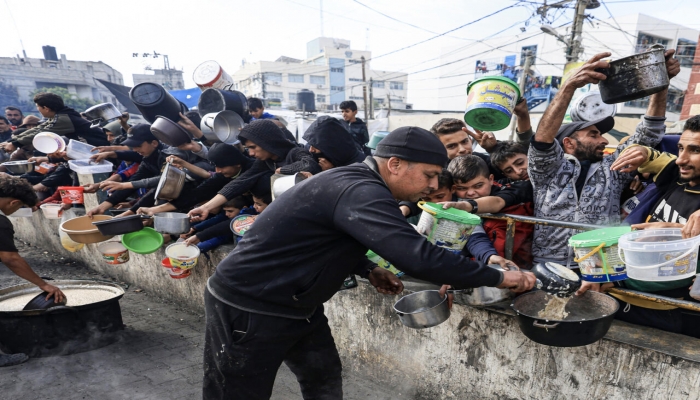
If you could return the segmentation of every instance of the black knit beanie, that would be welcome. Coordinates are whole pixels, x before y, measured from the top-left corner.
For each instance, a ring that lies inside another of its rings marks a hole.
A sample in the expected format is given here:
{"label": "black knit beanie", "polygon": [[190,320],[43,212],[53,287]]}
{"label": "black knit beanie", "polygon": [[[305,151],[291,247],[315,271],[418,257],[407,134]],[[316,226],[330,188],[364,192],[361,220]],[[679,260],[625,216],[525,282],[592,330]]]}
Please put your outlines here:
{"label": "black knit beanie", "polygon": [[443,166],[447,165],[448,159],[446,149],[440,140],[432,133],[424,129],[417,127],[401,127],[393,131],[380,141],[376,148],[374,155],[378,157],[388,158],[395,157],[408,161]]}
{"label": "black knit beanie", "polygon": [[239,165],[243,165],[245,162],[245,156],[236,148],[230,145],[222,143],[215,143],[209,150],[207,157],[216,167],[222,167]]}

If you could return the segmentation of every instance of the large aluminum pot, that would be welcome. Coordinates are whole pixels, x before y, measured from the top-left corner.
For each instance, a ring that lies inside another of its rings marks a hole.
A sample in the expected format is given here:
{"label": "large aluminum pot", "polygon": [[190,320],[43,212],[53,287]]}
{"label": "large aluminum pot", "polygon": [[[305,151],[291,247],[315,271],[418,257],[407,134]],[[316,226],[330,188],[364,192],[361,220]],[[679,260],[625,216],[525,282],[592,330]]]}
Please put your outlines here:
{"label": "large aluminum pot", "polygon": [[664,47],[660,45],[653,45],[650,51],[630,56],[610,62],[609,68],[598,70],[608,77],[598,84],[603,102],[610,104],[626,102],[642,98],[661,91],[667,89],[670,83],[665,63]]}
{"label": "large aluminum pot", "polygon": [[91,128],[99,127],[101,124],[110,122],[115,120],[122,116],[122,114],[118,109],[118,108],[111,103],[102,103],[89,108],[86,110],[84,112],[85,117],[92,122]]}
{"label": "large aluminum pot", "polygon": [[179,197],[185,182],[186,172],[177,168],[170,163],[167,163],[161,175],[155,194],[155,198],[170,201]]}
{"label": "large aluminum pot", "polygon": [[166,212],[164,213],[158,213],[154,215],[154,229],[160,233],[177,234],[187,233],[190,229],[190,223],[189,216],[184,213]]}
{"label": "large aluminum pot", "polygon": [[243,119],[236,113],[232,111],[227,110],[219,112],[214,119],[213,124],[213,130],[219,141],[228,144],[235,144],[238,140],[238,135],[244,124]]}
{"label": "large aluminum pot", "polygon": [[198,111],[201,116],[211,113],[215,113],[226,110],[236,112],[247,124],[250,120],[250,116],[247,103],[247,99],[243,93],[232,89],[228,86],[227,88],[223,89],[210,88],[203,91],[198,101]]}
{"label": "large aluminum pot", "polygon": [[394,304],[394,309],[402,323],[409,328],[420,329],[432,327],[440,324],[448,319],[450,315],[448,300],[448,296],[440,297],[439,290],[426,290],[413,293],[403,297]]}
{"label": "large aluminum pot", "polygon": [[208,113],[201,118],[200,129],[206,139],[212,142],[220,142],[218,137],[214,131],[214,120],[218,113]]}
{"label": "large aluminum pot", "polygon": [[292,175],[273,175],[271,179],[271,188],[272,200],[276,200],[275,199],[295,185],[307,178],[299,173]]}
{"label": "large aluminum pot", "polygon": [[150,123],[154,123],[158,116],[163,116],[171,120],[176,122],[180,120],[179,112],[187,112],[187,108],[181,103],[161,85],[153,82],[143,82],[133,87],[129,93],[129,97],[141,113],[144,119]]}

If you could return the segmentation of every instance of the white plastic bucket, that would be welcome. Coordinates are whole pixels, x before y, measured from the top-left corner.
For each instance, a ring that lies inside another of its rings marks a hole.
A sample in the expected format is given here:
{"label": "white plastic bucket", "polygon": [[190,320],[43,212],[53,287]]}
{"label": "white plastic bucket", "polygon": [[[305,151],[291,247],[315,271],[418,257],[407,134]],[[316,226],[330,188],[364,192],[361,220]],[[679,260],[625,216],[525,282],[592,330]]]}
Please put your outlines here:
{"label": "white plastic bucket", "polygon": [[169,257],[172,267],[182,269],[184,270],[193,268],[197,264],[197,260],[200,254],[200,249],[196,246],[189,246],[183,243],[175,243],[168,246],[165,252],[167,257]]}
{"label": "white plastic bucket", "polygon": [[428,241],[437,246],[442,247],[454,252],[461,252],[473,230],[481,221],[479,217],[464,211],[455,208],[443,209],[441,205],[428,202],[419,202],[418,205],[423,211],[417,225],[417,231],[421,234],[427,237]]}
{"label": "white plastic bucket", "polygon": [[202,63],[196,67],[193,73],[193,80],[198,87],[203,90],[210,88],[223,89],[227,86],[234,83],[231,77],[216,61],[210,60]]}
{"label": "white plastic bucket", "polygon": [[40,207],[46,219],[60,219],[62,214],[62,204],[57,204],[48,203],[40,205]]}
{"label": "white plastic bucket", "polygon": [[677,228],[664,228],[647,230],[633,231],[621,236],[618,243],[620,257],[626,264],[628,277],[634,279],[645,281],[674,281],[693,277],[696,273],[698,257],[698,246],[700,246],[700,236],[682,240],[681,230]]}

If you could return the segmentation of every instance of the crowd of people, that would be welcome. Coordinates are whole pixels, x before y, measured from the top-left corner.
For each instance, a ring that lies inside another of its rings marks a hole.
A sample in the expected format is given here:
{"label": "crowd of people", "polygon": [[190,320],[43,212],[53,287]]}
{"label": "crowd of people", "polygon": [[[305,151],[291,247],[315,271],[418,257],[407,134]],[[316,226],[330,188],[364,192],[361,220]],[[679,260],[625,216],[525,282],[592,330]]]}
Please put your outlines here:
{"label": "crowd of people", "polygon": [[[199,128],[197,112],[181,114],[179,123],[195,139],[175,148],[158,141],[147,124],[129,125],[128,115],[96,129],[76,111],[65,107],[60,97],[45,92],[34,97],[42,122],[10,106],[0,120],[0,157],[13,160],[27,159],[54,166],[47,174],[32,172],[22,176],[42,200],[34,202],[19,199],[29,206],[55,200],[56,186],[77,184],[77,177],[66,165],[66,153],[38,154],[31,146],[33,136],[45,130],[96,146],[92,159],[112,161],[115,171],[108,179],[84,187],[87,193],[105,192],[104,200],[86,213],[91,216],[121,209],[124,215],[174,211],[187,213],[197,224],[181,238],[205,251],[234,240],[228,228],[230,219],[242,214],[263,214],[209,279],[205,292],[207,314],[204,389],[205,398],[264,398],[270,394],[278,366],[285,361],[297,376],[305,397],[332,398],[342,389],[340,361],[322,309],[350,273],[364,276],[382,293],[395,294],[403,289],[400,279],[364,257],[369,248],[410,276],[443,285],[442,289],[493,286],[521,292],[532,288],[536,278],[526,270],[536,263],[553,262],[577,269],[567,242],[576,230],[544,225],[516,223],[512,259],[506,259],[506,222],[487,218],[471,234],[461,254],[431,245],[411,227],[420,212],[416,202],[429,201],[477,214],[498,212],[602,226],[632,223],[634,228],[681,227],[686,237],[700,234],[700,190],[700,115],[689,119],[674,146],[663,148],[667,90],[652,95],[647,110],[633,134],[610,155],[604,154],[608,142],[603,135],[614,127],[613,117],[563,124],[566,110],[577,89],[606,79],[598,69],[606,67],[609,53],[600,53],[565,80],[533,132],[526,100],[516,104],[517,141],[498,141],[493,133],[471,129],[461,119],[446,118],[436,121],[430,130],[406,126],[392,131],[372,150],[367,147],[369,133],[352,100],[341,103],[342,120],[331,116],[319,117],[304,134],[305,145],[299,144],[281,119],[265,111],[260,99],[248,99],[253,120],[241,129],[238,144],[208,143]],[[626,303],[623,298],[617,318],[700,338],[699,314],[672,309],[660,310],[642,302]],[[166,202],[154,198],[161,171],[169,163],[186,171],[186,182],[180,197]],[[651,283],[628,279],[614,285],[690,300],[688,280]],[[272,202],[270,179],[273,174],[291,175],[299,172],[308,178]],[[681,70],[672,50],[666,52],[666,67],[671,80]],[[613,286],[585,282],[577,294]],[[626,213],[621,204],[634,202],[635,213]],[[501,270],[487,268],[485,264],[500,264]],[[473,151],[478,144],[485,152]],[[168,234],[166,241],[179,239]]]}

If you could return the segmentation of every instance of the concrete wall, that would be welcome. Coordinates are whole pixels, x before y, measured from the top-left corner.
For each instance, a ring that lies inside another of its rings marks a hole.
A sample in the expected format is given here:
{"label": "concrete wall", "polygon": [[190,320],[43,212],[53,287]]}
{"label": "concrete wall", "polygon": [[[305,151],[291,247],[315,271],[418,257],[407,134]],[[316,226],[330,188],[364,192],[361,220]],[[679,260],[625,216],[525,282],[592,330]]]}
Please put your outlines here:
{"label": "concrete wall", "polygon": [[[700,399],[700,340],[616,322],[604,340],[588,346],[575,348],[557,348],[538,345],[522,335],[513,316],[498,312],[455,304],[450,319],[441,325],[430,329],[414,330],[402,326],[391,309],[397,297],[380,295],[365,281],[361,281],[359,288],[340,292],[326,304],[326,310],[345,368],[373,377],[379,383],[396,389],[397,398],[430,399]],[[73,254],[63,249],[58,239],[58,220],[47,220],[38,212],[31,218],[12,218],[16,236],[36,246],[59,252],[66,257],[79,260],[96,270],[198,311],[203,309],[202,294],[206,279],[231,248],[221,248],[213,252],[211,263],[202,256],[190,277],[180,280],[171,279],[160,265],[160,260],[165,257],[163,249],[149,255],[132,254],[129,263],[109,266],[101,260],[94,243]],[[406,281],[407,291],[424,289],[426,285]],[[88,205],[95,203],[94,195],[87,195]]]}

